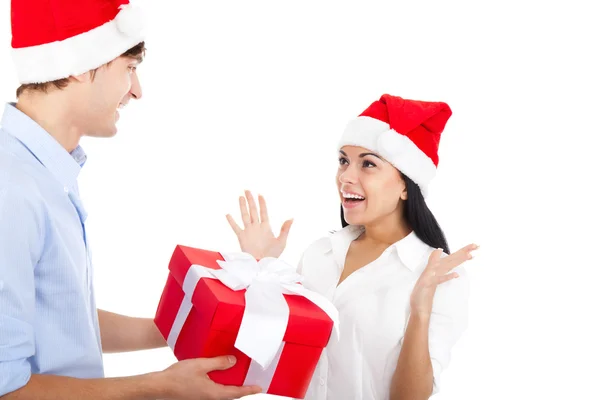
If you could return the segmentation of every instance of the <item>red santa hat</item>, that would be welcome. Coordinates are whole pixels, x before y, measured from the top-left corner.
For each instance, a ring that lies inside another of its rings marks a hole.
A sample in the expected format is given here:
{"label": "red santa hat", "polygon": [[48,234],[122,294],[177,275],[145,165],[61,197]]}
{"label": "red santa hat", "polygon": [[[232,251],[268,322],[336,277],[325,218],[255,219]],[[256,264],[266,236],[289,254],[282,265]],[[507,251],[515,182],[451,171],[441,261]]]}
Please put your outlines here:
{"label": "red santa hat", "polygon": [[441,134],[452,112],[449,106],[442,102],[431,102],[410,100],[385,94],[378,100],[373,103],[355,119],[349,122],[339,143],[339,149],[347,145],[360,146],[379,154],[419,186],[424,197],[427,196],[428,186],[435,176],[438,164],[438,150]]}
{"label": "red santa hat", "polygon": [[111,61],[144,40],[143,33],[143,19],[140,9],[130,4],[128,0],[11,0],[12,54],[20,83],[43,83],[87,72]]}

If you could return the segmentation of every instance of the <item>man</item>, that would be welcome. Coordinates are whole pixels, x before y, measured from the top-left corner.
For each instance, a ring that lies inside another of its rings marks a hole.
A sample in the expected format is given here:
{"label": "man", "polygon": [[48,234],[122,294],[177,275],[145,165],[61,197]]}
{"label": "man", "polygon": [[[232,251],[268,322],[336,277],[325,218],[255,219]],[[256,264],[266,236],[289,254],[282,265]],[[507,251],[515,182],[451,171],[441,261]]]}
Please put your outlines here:
{"label": "man", "polygon": [[0,400],[89,399],[131,400],[164,398],[175,399],[232,399],[259,392],[257,387],[225,387],[212,382],[207,375],[208,371],[229,368],[236,362],[232,357],[189,360],[177,363],[165,370],[132,377],[108,379],[103,377],[102,353],[130,351],[167,346],[151,319],[131,318],[96,309],[86,231],[86,211],[79,197],[77,177],[87,157],[79,144],[81,136],[109,137],[115,135],[119,109],[133,99],[140,99],[143,93],[135,70],[142,60],[145,50],[138,11],[125,0],[12,0],[12,44],[15,63],[21,85],[17,91],[18,102],[6,105],[0,128]]}

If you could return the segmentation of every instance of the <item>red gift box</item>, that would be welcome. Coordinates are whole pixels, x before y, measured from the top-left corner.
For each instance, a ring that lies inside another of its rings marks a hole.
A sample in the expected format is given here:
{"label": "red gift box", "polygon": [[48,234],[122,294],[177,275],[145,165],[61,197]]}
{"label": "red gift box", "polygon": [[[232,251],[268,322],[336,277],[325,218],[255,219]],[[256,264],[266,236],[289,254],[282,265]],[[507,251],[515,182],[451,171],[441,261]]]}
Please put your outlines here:
{"label": "red gift box", "polygon": [[221,270],[218,261],[225,261],[226,257],[220,253],[178,245],[174,250],[169,266],[169,275],[159,303],[154,321],[164,338],[169,341],[175,356],[179,360],[230,355],[236,356],[238,362],[232,368],[222,371],[212,371],[209,375],[214,382],[227,385],[259,384],[265,393],[300,399],[304,398],[323,349],[327,344],[335,323],[324,310],[302,295],[282,294],[289,309],[287,324],[279,350],[270,365],[264,370],[254,361],[235,346],[246,307],[246,290],[233,290],[217,279],[202,277],[190,288],[191,266],[200,266],[209,270]]}

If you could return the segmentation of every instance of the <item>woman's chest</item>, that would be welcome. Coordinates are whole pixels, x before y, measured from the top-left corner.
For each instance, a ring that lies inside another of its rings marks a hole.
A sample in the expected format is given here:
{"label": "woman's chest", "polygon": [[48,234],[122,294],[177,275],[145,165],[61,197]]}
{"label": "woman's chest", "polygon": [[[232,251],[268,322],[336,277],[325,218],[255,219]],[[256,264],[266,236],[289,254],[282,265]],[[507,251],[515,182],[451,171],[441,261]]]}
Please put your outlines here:
{"label": "woman's chest", "polygon": [[304,283],[306,287],[327,297],[335,306],[339,313],[341,338],[353,338],[352,347],[380,348],[384,349],[396,345],[403,336],[410,309],[410,296],[418,275],[398,262],[391,262],[387,260],[378,260],[354,271],[338,284],[343,269],[332,258],[322,257],[319,263],[315,262],[312,267],[304,268]]}
{"label": "woman's chest", "polygon": [[399,343],[403,336],[410,312],[410,294],[414,284],[408,279],[402,279],[403,277],[388,275],[384,282],[379,282],[375,284],[362,286],[358,284],[352,288],[340,288],[346,289],[335,294],[333,301],[339,312],[342,342],[345,337],[353,337],[357,339],[351,343],[341,343],[344,347],[351,345],[353,350],[375,355],[379,353],[388,351]]}

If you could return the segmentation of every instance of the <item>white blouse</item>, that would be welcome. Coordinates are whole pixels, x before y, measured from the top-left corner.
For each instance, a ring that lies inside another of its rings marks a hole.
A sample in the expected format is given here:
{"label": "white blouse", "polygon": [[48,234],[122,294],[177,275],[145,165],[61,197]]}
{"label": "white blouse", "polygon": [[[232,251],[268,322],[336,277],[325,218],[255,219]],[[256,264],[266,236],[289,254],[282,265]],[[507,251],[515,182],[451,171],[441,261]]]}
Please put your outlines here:
{"label": "white blouse", "polygon": [[[340,340],[333,334],[320,359],[306,396],[306,400],[375,400],[388,399],[393,375],[395,371],[410,311],[409,301],[413,287],[426,265],[433,248],[424,243],[413,233],[391,246],[377,260],[352,273],[337,287],[351,242],[360,235],[362,227],[350,226],[316,241],[303,253],[298,270],[304,277],[304,286],[325,296],[336,306],[340,314]],[[429,332],[429,346],[434,378],[434,393],[438,392],[440,373],[449,365],[451,349],[467,326],[468,296],[468,280],[463,266],[454,269],[461,276],[438,286],[434,300]]]}

